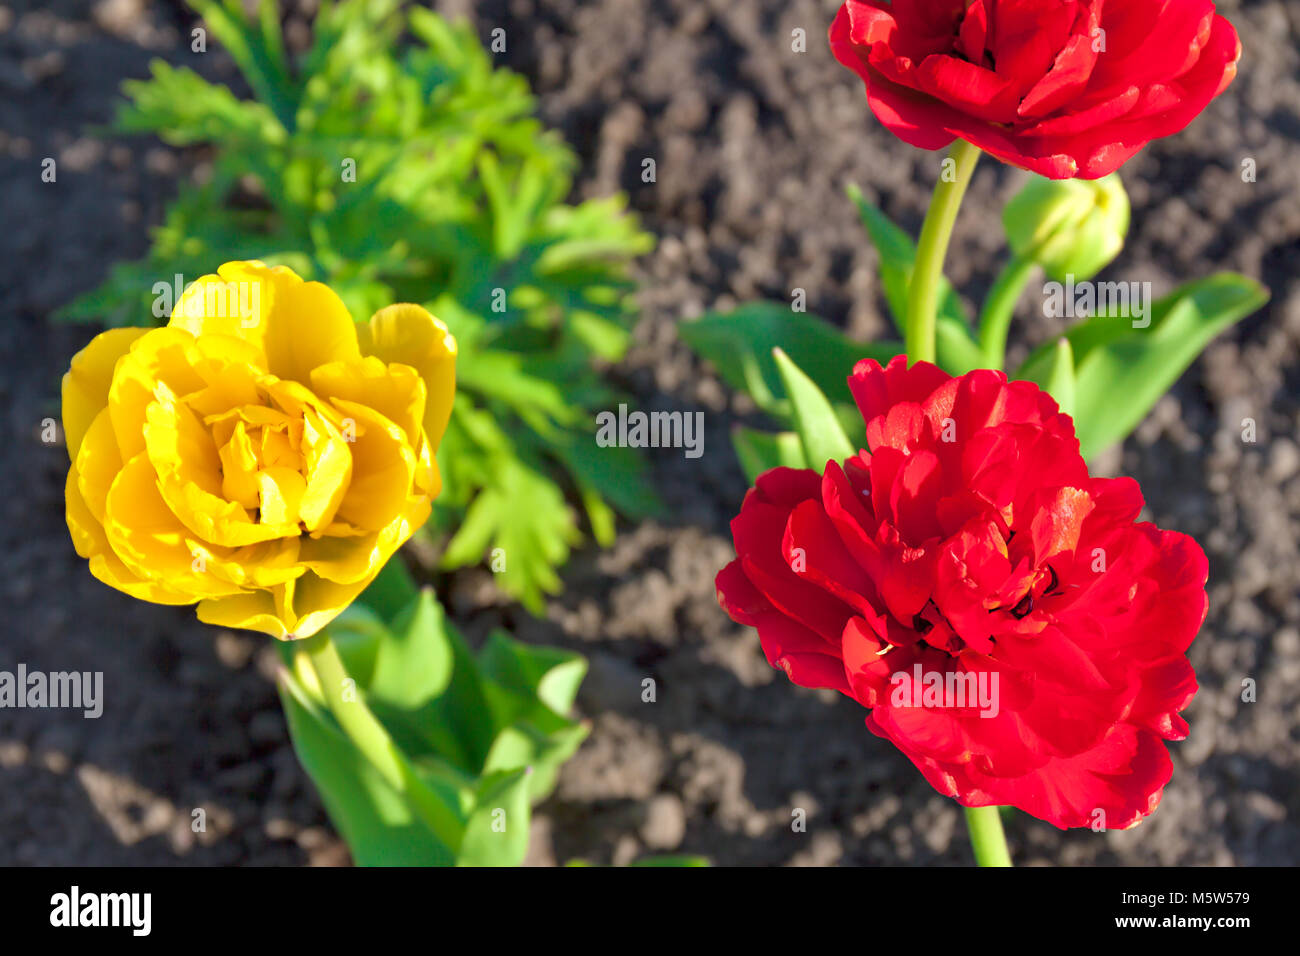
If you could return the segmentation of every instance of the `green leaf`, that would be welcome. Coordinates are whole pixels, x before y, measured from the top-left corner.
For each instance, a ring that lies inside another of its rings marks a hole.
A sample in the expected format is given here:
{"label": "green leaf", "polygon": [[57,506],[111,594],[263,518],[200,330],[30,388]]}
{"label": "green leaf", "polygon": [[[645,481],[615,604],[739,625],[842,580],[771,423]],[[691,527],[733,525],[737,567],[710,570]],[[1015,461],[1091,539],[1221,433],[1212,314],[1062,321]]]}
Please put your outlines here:
{"label": "green leaf", "polygon": [[496,462],[488,485],[474,498],[458,531],[446,547],[441,564],[448,569],[484,561],[491,546],[493,566],[501,584],[535,614],[544,611],[544,594],[559,592],[561,583],[555,569],[568,558],[570,546],[580,540],[574,517],[558,486],[537,470],[517,459],[503,458]]}
{"label": "green leaf", "polygon": [[470,816],[456,861],[457,866],[516,866],[522,863],[527,850],[531,814],[528,793],[528,769],[520,769],[490,773],[480,778],[475,795],[475,808]]}
{"label": "green leaf", "polygon": [[394,554],[382,568],[377,576],[358,598],[358,602],[369,608],[387,623],[392,621],[419,597],[419,590],[399,554]]}
{"label": "green leaf", "polygon": [[[902,333],[905,323],[908,286],[915,258],[915,245],[911,237],[868,201],[856,185],[847,187],[848,196],[856,205],[865,228],[879,254],[882,284],[895,326]],[[960,375],[982,366],[983,360],[978,345],[971,332],[969,320],[959,297],[946,279],[941,277],[936,329],[936,345],[938,364],[953,375]]]}
{"label": "green leaf", "polygon": [[623,513],[631,517],[638,518],[661,514],[662,505],[657,491],[649,480],[634,449],[617,446],[602,447],[596,444],[591,431],[570,431],[570,441],[562,444],[557,442],[555,450],[582,489],[589,489],[602,498],[611,502]]}
{"label": "green leaf", "polygon": [[[1232,273],[1222,273],[1183,285],[1151,306],[1148,328],[1134,328],[1132,318],[1102,315],[1083,320],[1065,333],[1075,358],[1075,424],[1084,457],[1089,458],[1126,437],[1214,337],[1265,304],[1269,292],[1254,280]],[[1015,374],[1016,378],[1045,382],[1058,347],[1052,342],[1036,350]]]}
{"label": "green leaf", "polygon": [[188,68],[175,68],[161,59],[150,62],[151,81],[127,80],[122,87],[130,100],[118,106],[112,129],[122,133],[145,133],[157,130],[168,144],[182,146],[208,141],[221,140],[252,150],[262,145],[284,143],[286,132],[271,110],[260,103],[239,100],[227,87],[210,83]]}
{"label": "green leaf", "polygon": [[978,346],[964,326],[946,320],[941,312],[936,322],[936,348],[937,364],[954,376],[959,376],[975,369],[985,367],[985,360]]}
{"label": "green leaf", "polygon": [[217,40],[224,46],[256,94],[272,111],[287,130],[295,126],[296,94],[290,78],[274,0],[261,0],[259,7],[259,20],[256,26],[249,21],[243,10],[241,0],[190,0],[190,4],[200,15]]}
{"label": "green leaf", "polygon": [[631,333],[619,323],[609,320],[594,312],[578,310],[572,314],[573,333],[596,355],[608,362],[619,362],[626,354],[631,338]]}
{"label": "green leaf", "polygon": [[809,467],[802,443],[797,433],[791,432],[769,433],[739,426],[732,431],[733,446],[748,482],[752,485],[760,474],[774,467],[784,467],[801,469]]}
{"label": "green leaf", "polygon": [[442,610],[429,588],[425,588],[394,620],[387,638],[379,645],[374,664],[373,675],[368,684],[368,693],[392,705],[413,710],[440,696],[450,683],[453,669],[453,652],[442,627]]}
{"label": "green leaf", "polygon": [[[386,624],[374,611],[358,601],[346,608],[328,626],[330,638],[335,645],[347,671],[362,688],[368,686],[373,676],[376,657],[382,643],[390,638],[390,633]],[[291,666],[293,662],[293,646],[285,641],[276,646],[286,666]]]}
{"label": "green leaf", "polygon": [[501,632],[492,632],[481,653],[474,655],[427,592],[396,623],[397,632],[383,636],[375,656],[373,676],[365,690],[367,702],[402,748],[415,759],[436,758],[468,776],[531,765],[543,772],[534,776],[530,787],[538,798],[552,784],[561,764],[586,736],[587,728],[566,718],[587,667],[584,657],[565,650],[521,644]]}
{"label": "green leaf", "polygon": [[846,189],[848,196],[857,206],[860,218],[881,258],[882,262],[893,267],[910,267],[915,254],[914,243],[904,230],[897,226],[880,210],[868,201],[855,184],[850,184]]}
{"label": "green leaf", "polygon": [[[455,861],[464,865],[518,865],[526,850],[530,806],[552,791],[561,767],[586,737],[590,728],[567,717],[587,668],[585,659],[571,651],[523,644],[497,630],[476,656],[447,620],[427,589],[387,627],[369,610],[355,605],[330,624],[329,633],[349,674],[363,691],[363,703],[380,722],[409,770],[411,785],[451,810],[457,847]],[[453,852],[435,837],[407,793],[386,781],[354,746],[318,698],[314,680],[300,681],[293,651],[284,644],[282,693],[296,749],[359,863],[449,864]]]}
{"label": "green leaf", "polygon": [[537,647],[517,642],[501,631],[493,631],[477,659],[498,724],[508,724],[493,743],[484,765],[484,771],[523,765],[531,766],[530,793],[535,802],[548,794],[553,787],[561,764],[571,756],[588,734],[588,727],[566,719],[587,670],[587,662],[579,655],[556,648]]}
{"label": "green leaf", "polygon": [[561,766],[578,748],[589,733],[588,724],[568,723],[546,732],[528,722],[505,728],[499,733],[484,763],[484,771],[524,766],[531,769],[528,786],[530,800],[535,804],[549,796],[556,784]]}
{"label": "green leaf", "polygon": [[491,634],[479,656],[479,665],[482,671],[502,686],[526,700],[535,699],[559,715],[567,714],[573,705],[577,691],[587,672],[587,662],[580,655],[557,648],[532,646],[515,640],[499,630]]}
{"label": "green leaf", "polygon": [[865,344],[854,341],[823,320],[776,303],[756,301],[724,313],[712,312],[697,320],[677,326],[679,336],[701,357],[709,360],[731,388],[750,393],[763,406],[755,387],[779,399],[784,397],[781,378],[771,354],[774,348],[783,348],[789,356],[822,391],[836,401],[851,402],[847,381],[859,359],[873,358],[883,364],[902,351],[901,343],[892,342]]}
{"label": "green leaf", "polygon": [[493,742],[503,723],[497,721],[485,682],[472,652],[457,630],[444,617],[441,621],[442,632],[452,651],[453,662],[452,677],[443,693],[416,712],[404,715],[421,733],[435,754],[469,774],[476,774],[482,769]]}
{"label": "green leaf", "polygon": [[612,545],[616,536],[616,520],[614,512],[592,485],[575,477],[581,500],[592,530],[592,535],[597,544],[604,548]]}
{"label": "green leaf", "polygon": [[1073,417],[1076,398],[1075,362],[1072,349],[1068,338],[1063,337],[1057,340],[1056,347],[1051,351],[1052,363],[1042,365],[1043,378],[1032,380],[1055,399],[1062,412]]}
{"label": "green leaf", "polygon": [[557,426],[575,424],[582,412],[568,402],[560,383],[533,374],[524,367],[525,356],[501,351],[485,350],[472,355],[467,362],[457,361],[458,385],[483,393],[505,404],[539,434],[552,434]]}
{"label": "green leaf", "polygon": [[412,805],[365,759],[324,709],[318,705],[292,674],[282,671],[279,690],[296,754],[317,787],[330,818],[351,849],[355,863],[364,866],[452,865],[455,855],[424,826]]}
{"label": "green leaf", "polygon": [[791,397],[796,428],[809,466],[820,472],[829,460],[842,461],[855,455],[856,451],[849,441],[831,404],[813,381],[799,369],[780,348],[772,351],[787,394]]}

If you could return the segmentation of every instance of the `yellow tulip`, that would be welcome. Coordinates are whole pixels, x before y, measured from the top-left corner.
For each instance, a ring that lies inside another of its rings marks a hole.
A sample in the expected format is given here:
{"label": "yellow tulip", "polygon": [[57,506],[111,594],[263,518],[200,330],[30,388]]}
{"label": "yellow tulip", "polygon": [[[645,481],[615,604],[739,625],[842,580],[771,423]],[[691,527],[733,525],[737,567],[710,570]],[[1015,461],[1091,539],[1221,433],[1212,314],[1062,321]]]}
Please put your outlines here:
{"label": "yellow tulip", "polygon": [[336,294],[322,283],[304,281],[290,270],[253,261],[228,263],[187,288],[165,328],[111,330],[96,337],[73,360],[63,380],[63,421],[71,464],[66,487],[67,521],[75,547],[96,578],[135,597],[163,604],[196,604],[199,620],[223,626],[261,631],[286,640],[314,635],[354,600],[429,514],[441,483],[434,456],[451,412],[456,344],[444,325],[416,304],[392,305],[357,326]]}

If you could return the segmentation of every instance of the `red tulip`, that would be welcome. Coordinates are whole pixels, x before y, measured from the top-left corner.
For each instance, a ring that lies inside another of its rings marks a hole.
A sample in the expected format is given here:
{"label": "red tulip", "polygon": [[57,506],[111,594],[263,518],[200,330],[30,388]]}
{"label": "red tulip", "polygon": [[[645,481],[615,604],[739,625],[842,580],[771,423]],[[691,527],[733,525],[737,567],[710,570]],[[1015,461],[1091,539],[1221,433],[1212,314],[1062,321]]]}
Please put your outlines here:
{"label": "red tulip", "polygon": [[1233,79],[1241,49],[1235,30],[1206,0],[895,0],[847,0],[830,28],[830,44],[835,57],[865,80],[870,108],[883,124],[907,143],[933,151],[961,137],[1003,161],[1055,178],[1098,178],[1115,170],[1151,140],[1181,131]]}
{"label": "red tulip", "polygon": [[1155,809],[1172,770],[1163,740],[1183,739],[1189,728],[1180,716],[1198,687],[1185,653],[1206,615],[1207,560],[1191,537],[1135,521],[1144,501],[1134,480],[1090,478],[1070,420],[1038,386],[983,369],[953,379],[935,366],[898,357],[885,368],[870,359],[859,363],[849,381],[863,418],[869,452],[813,470],[773,469],[760,476],[731,525],[738,557],[716,577],[720,603],[736,622],[756,627],[768,660],[801,686],[837,689],[870,709],[866,726],[899,747],[937,789],[967,806],[1012,805],[1060,827],[1130,828]]}

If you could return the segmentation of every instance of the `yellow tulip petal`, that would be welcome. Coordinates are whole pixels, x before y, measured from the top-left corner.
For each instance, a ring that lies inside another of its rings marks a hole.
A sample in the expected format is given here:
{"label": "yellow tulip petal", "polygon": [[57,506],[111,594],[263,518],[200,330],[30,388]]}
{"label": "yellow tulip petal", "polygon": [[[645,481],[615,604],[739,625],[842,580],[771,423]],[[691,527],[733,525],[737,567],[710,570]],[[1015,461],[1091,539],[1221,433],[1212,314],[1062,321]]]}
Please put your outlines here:
{"label": "yellow tulip petal", "polygon": [[275,596],[271,590],[259,590],[226,597],[203,600],[197,605],[197,616],[200,621],[222,627],[260,631],[278,639],[288,639],[290,631],[279,615]]}
{"label": "yellow tulip petal", "polygon": [[89,570],[96,579],[135,598],[161,604],[177,605],[192,604],[196,600],[193,596],[151,579],[142,579],[132,573],[112,550],[102,525],[91,513],[78,488],[76,467],[70,469],[65,487],[66,519],[77,555],[88,561]]}
{"label": "yellow tulip petal", "polygon": [[398,363],[413,367],[425,382],[427,398],[424,414],[424,426],[426,434],[435,451],[449,421],[455,390],[455,371],[456,343],[444,324],[418,305],[403,303],[389,306],[376,312],[367,323],[358,326],[358,337],[363,354],[376,356],[387,363]]}
{"label": "yellow tulip petal", "polygon": [[328,624],[352,603],[371,582],[378,572],[378,567],[373,573],[356,582],[344,584],[329,581],[309,572],[297,581],[294,597],[296,624],[293,637],[299,639],[312,636]]}
{"label": "yellow tulip petal", "polygon": [[417,461],[402,429],[373,410],[347,400],[338,400],[334,403],[347,416],[354,418],[361,426],[351,447],[353,466],[351,483],[337,510],[338,517],[347,522],[372,530],[382,530],[402,510],[413,484]]}
{"label": "yellow tulip petal", "polygon": [[[313,392],[309,386],[293,381],[277,379],[267,374],[260,384],[276,408],[264,408],[259,410],[267,415],[267,423],[288,425],[293,422],[302,423],[308,412],[312,412],[340,430],[345,416],[329,402],[323,400]],[[254,412],[250,408],[245,414]]]}
{"label": "yellow tulip petal", "polygon": [[112,419],[114,431],[123,461],[129,460],[145,450],[143,431],[148,406],[155,401],[155,393],[159,384],[163,384],[175,395],[187,395],[205,385],[192,367],[199,354],[194,338],[188,332],[170,327],[151,330],[133,343],[131,349],[118,363],[109,393],[108,405]]}
{"label": "yellow tulip petal", "polygon": [[264,353],[258,344],[240,336],[210,333],[194,339],[199,357],[194,363],[194,371],[209,385],[221,382],[230,383],[230,374],[233,369],[239,374],[240,380],[257,378],[265,366]]}
{"label": "yellow tulip petal", "polygon": [[235,549],[217,548],[187,537],[186,542],[191,551],[204,557],[208,571],[229,582],[247,588],[267,588],[288,582],[302,575],[307,569],[299,562],[300,538],[283,538]]}
{"label": "yellow tulip petal", "polygon": [[193,482],[213,496],[220,496],[222,481],[222,461],[211,434],[192,409],[179,401],[164,383],[158,383],[155,390],[156,400],[147,407],[143,433],[146,451],[159,475],[174,473],[186,482]]}
{"label": "yellow tulip petal", "polygon": [[258,480],[261,520],[271,525],[297,525],[299,518],[299,509],[306,487],[306,481],[297,470],[276,466],[263,469],[258,475]]}
{"label": "yellow tulip petal", "polygon": [[168,327],[186,331],[197,337],[226,336],[239,339],[254,347],[259,355],[257,364],[264,367],[266,363],[264,341],[269,316],[275,306],[278,290],[291,281],[302,281],[284,266],[274,270],[259,261],[228,262],[219,268],[217,274],[204,275],[188,286],[174,307]]}
{"label": "yellow tulip petal", "polygon": [[[224,356],[207,358],[196,363],[195,370],[205,383],[205,387],[186,396],[187,404],[203,419],[220,420],[238,412],[243,407],[260,405],[263,400],[263,393],[258,383],[265,373],[250,364]],[[206,346],[210,340],[199,340]]]}
{"label": "yellow tulip petal", "polygon": [[309,382],[311,371],[321,365],[337,360],[352,361],[360,358],[356,325],[343,302],[333,290],[318,282],[298,282],[280,286],[275,306],[268,318],[265,341],[269,371],[278,377],[305,384]]}
{"label": "yellow tulip petal", "polygon": [[305,456],[309,478],[299,510],[300,518],[309,533],[313,533],[332,522],[340,504],[351,485],[353,461],[349,444],[334,427],[309,410],[305,414],[304,441],[306,445]]}
{"label": "yellow tulip petal", "polygon": [[65,516],[76,552],[82,559],[87,559],[98,553],[103,553],[108,550],[107,540],[100,522],[91,511],[78,487],[78,474],[74,464],[69,470],[65,485]]}
{"label": "yellow tulip petal", "polygon": [[331,522],[318,532],[312,533],[309,537],[314,539],[323,537],[342,538],[362,538],[372,536],[375,532],[338,520]]}
{"label": "yellow tulip petal", "polygon": [[114,369],[119,358],[128,352],[132,343],[148,330],[140,328],[123,328],[109,330],[98,335],[73,357],[69,371],[62,379],[62,417],[66,444],[70,461],[75,461],[81,443],[90,425],[106,406]]}
{"label": "yellow tulip petal", "polygon": [[105,500],[112,483],[123,464],[114,434],[110,415],[106,408],[95,419],[83,437],[75,461],[77,484],[80,494],[93,517],[100,523],[104,520]]}
{"label": "yellow tulip petal", "polygon": [[425,441],[421,443],[414,483],[414,491],[418,494],[433,499],[439,495],[442,487],[441,475],[430,444]]}
{"label": "yellow tulip petal", "polygon": [[256,508],[259,504],[257,473],[259,463],[243,421],[237,421],[227,442],[219,449],[222,477],[221,494],[226,499],[248,509]]}
{"label": "yellow tulip petal", "polygon": [[390,364],[372,356],[356,362],[332,362],[314,369],[311,375],[312,390],[327,402],[342,399],[365,405],[402,427],[412,447],[418,447],[427,397],[425,384],[416,370],[408,365]]}
{"label": "yellow tulip petal", "polygon": [[256,522],[242,505],[223,496],[220,457],[207,431],[192,411],[169,395],[166,386],[160,386],[157,400],[147,408],[144,432],[146,453],[154,468],[162,498],[181,523],[201,539],[224,547],[239,547],[297,533],[297,524],[279,525]]}
{"label": "yellow tulip petal", "polygon": [[327,535],[319,538],[306,537],[302,539],[300,555],[302,563],[320,577],[336,583],[350,584],[375,575],[400,547],[428,517],[432,507],[427,499],[420,496],[408,499],[407,508],[382,530],[359,537],[350,536],[336,537]]}
{"label": "yellow tulip petal", "polygon": [[306,383],[313,367],[338,359],[359,358],[355,325],[341,300],[329,287],[317,282],[306,282],[285,266],[271,268],[256,260],[227,263],[218,268],[218,274],[205,276],[191,285],[175,308],[170,325],[200,335],[218,334],[235,336],[258,347],[265,358],[260,364],[278,377]]}
{"label": "yellow tulip petal", "polygon": [[302,539],[301,558],[303,565],[323,578],[338,583],[353,583],[366,577],[382,565],[387,555],[380,543],[386,533],[381,531],[369,533],[363,537],[306,537]]}
{"label": "yellow tulip petal", "polygon": [[178,481],[173,475],[160,481],[160,490],[167,504],[190,531],[204,540],[220,546],[234,548],[275,540],[296,533],[296,528],[265,524],[251,520],[246,510],[238,504],[214,497],[193,484]]}
{"label": "yellow tulip petal", "polygon": [[[193,411],[178,401],[166,385],[160,382],[155,387],[155,400],[146,407],[142,434],[147,454],[163,487],[193,486],[203,493],[205,501],[219,502],[223,509],[233,507],[222,498],[222,461],[211,434]],[[172,502],[173,509],[182,520],[189,524],[186,511]],[[243,514],[243,508],[232,508]]]}
{"label": "yellow tulip petal", "polygon": [[186,543],[186,529],[168,507],[158,491],[155,471],[147,455],[142,453],[126,463],[112,485],[107,498],[104,527],[109,545],[126,566],[137,576],[162,580],[172,589],[191,595],[191,599],[240,593],[241,589],[208,573],[201,555],[193,553]]}
{"label": "yellow tulip petal", "polygon": [[[428,518],[431,511],[431,502],[425,497],[411,497],[400,515],[373,540],[366,538],[363,543],[370,546],[365,559],[370,568],[361,576],[354,578],[346,572],[355,570],[361,562],[360,558],[346,559],[341,550],[335,553],[336,560],[323,559],[310,571],[297,581],[293,601],[297,625],[295,636],[306,637],[319,631],[352,602],[374,579],[395,553]],[[324,549],[334,546],[304,538],[302,555],[305,563],[312,563],[312,549],[322,544],[321,556],[327,553]],[[354,538],[347,543],[358,544]]]}

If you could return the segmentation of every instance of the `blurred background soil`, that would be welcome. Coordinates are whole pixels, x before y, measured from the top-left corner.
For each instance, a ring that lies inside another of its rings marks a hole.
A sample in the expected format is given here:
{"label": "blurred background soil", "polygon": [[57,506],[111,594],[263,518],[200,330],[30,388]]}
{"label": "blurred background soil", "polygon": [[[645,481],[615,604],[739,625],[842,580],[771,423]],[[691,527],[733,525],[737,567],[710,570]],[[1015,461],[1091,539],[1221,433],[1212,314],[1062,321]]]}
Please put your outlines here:
{"label": "blurred background soil", "polygon": [[[594,730],[535,819],[530,862],[623,862],[647,852],[691,851],[723,864],[932,864],[970,861],[958,806],[935,793],[904,758],[864,729],[862,708],[831,693],[797,689],[765,663],[755,633],[732,624],[716,605],[712,576],[732,555],[727,528],[746,487],[727,438],[734,423],[762,421],[676,340],[676,326],[710,309],[806,290],[809,308],[865,339],[888,331],[871,250],[842,189],[853,181],[907,228],[917,230],[942,157],[898,143],[869,118],[858,79],[832,61],[824,38],[833,0],[446,0],[434,8],[472,18],[481,37],[506,29],[505,62],[535,84],[543,114],[581,153],[580,198],[624,189],[660,244],[642,263],[643,313],[633,353],[612,373],[644,409],[705,411],[705,455],[693,460],[670,448],[649,452],[669,519],[625,528],[612,549],[581,551],[565,571],[567,589],[538,621],[501,598],[485,569],[436,579],[453,616],[474,638],[501,624],[525,640],[576,648],[592,662],[578,705]],[[203,175],[204,155],[151,141],[92,138],[86,126],[108,122],[121,80],[143,76],[155,56],[233,83],[233,67],[223,52],[189,53],[190,12],[172,0],[1,0],[0,14],[0,485],[0,600],[5,608],[0,669],[103,670],[106,704],[98,721],[67,710],[0,710],[0,864],[331,864],[348,860],[288,742],[265,638],[200,626],[190,610],[140,604],[96,582],[73,552],[62,517],[65,449],[41,443],[42,419],[58,417],[59,378],[93,329],[50,324],[49,312],[100,282],[115,259],[139,257],[180,176]],[[1272,288],[1271,305],[1216,341],[1128,441],[1096,467],[1140,480],[1153,521],[1196,536],[1211,558],[1209,621],[1189,652],[1202,686],[1189,709],[1190,738],[1172,747],[1176,772],[1156,815],[1130,833],[1064,833],[1018,813],[1007,822],[1014,856],[1023,863],[1255,865],[1300,863],[1300,275],[1300,2],[1221,2],[1246,47],[1236,82],[1184,133],[1149,147],[1123,170],[1135,211],[1127,249],[1102,279],[1153,281],[1156,293],[1221,268],[1238,269]],[[1001,260],[999,210],[1024,174],[983,160],[958,223],[947,271],[969,302],[979,302]],[[1026,297],[1011,361],[1058,331]],[[310,2],[292,7],[291,29],[303,37]],[[40,181],[42,158],[57,159],[57,183]],[[656,159],[657,183],[641,182],[642,159]],[[657,701],[641,702],[643,678],[656,680]],[[1257,702],[1241,702],[1242,680],[1255,681]],[[1242,160],[1254,159],[1258,181],[1242,181]],[[806,31],[806,52],[792,52],[793,30]],[[791,830],[794,810],[804,810],[806,833]],[[1256,422],[1256,442],[1241,439],[1246,418]],[[190,827],[201,807],[207,831]]]}

